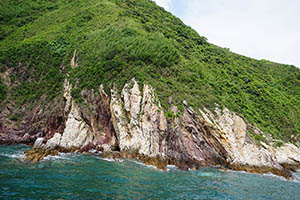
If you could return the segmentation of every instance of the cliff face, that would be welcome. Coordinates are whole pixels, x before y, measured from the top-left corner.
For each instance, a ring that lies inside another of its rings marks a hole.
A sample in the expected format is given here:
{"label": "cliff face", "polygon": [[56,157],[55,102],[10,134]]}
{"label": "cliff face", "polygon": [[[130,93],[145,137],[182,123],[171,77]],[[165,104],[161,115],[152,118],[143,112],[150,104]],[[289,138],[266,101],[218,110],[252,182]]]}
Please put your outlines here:
{"label": "cliff face", "polygon": [[[100,147],[104,148],[108,145],[112,148],[118,146],[118,142],[112,124],[110,112],[110,99],[104,91],[102,87],[99,88],[99,92],[100,96],[96,96],[93,91],[83,91],[82,93],[85,103],[82,107],[78,105],[71,96],[72,85],[66,80],[64,84],[64,108],[62,108],[64,112],[61,126],[64,130],[61,132],[56,132],[57,128],[56,123],[48,125],[46,129],[46,135],[44,139],[39,138],[34,146],[42,147],[48,149],[56,149],[58,148],[66,150],[75,149]],[[55,113],[53,117],[55,120]]]}
{"label": "cliff face", "polygon": [[[76,103],[70,94],[72,86],[66,79],[64,86],[64,108],[63,131],[54,133],[49,126],[46,137],[37,139],[32,150],[27,153],[27,159],[36,161],[47,155],[60,151],[69,151],[80,150],[81,152],[95,149],[103,152],[102,156],[112,158],[136,158],[148,164],[154,165],[161,169],[165,169],[166,165],[171,164],[175,165],[182,169],[196,169],[203,166],[223,166],[229,169],[260,173],[273,173],[291,179],[291,171],[300,168],[300,149],[291,144],[284,145],[280,148],[276,149],[263,143],[259,147],[248,137],[247,132],[248,126],[241,117],[225,108],[221,109],[218,105],[213,113],[206,109],[201,110],[197,113],[189,106],[187,102],[183,102],[184,108],[182,115],[167,120],[153,88],[145,83],[141,91],[139,84],[133,79],[123,87],[121,94],[114,89],[111,90],[111,98],[105,93],[102,86],[99,89],[99,95],[95,95],[92,91],[83,91],[84,105]],[[174,105],[172,109],[175,115],[178,110]]]}
{"label": "cliff face", "polygon": [[112,100],[110,105],[112,116],[112,122],[114,126],[119,143],[120,149],[122,151],[136,151],[140,154],[143,154],[147,156],[154,157],[160,155],[159,145],[161,137],[165,134],[166,128],[166,120],[164,116],[164,113],[160,105],[156,105],[155,102],[154,90],[148,85],[144,85],[143,91],[139,91],[139,85],[134,79],[130,84],[126,84],[123,89],[120,97],[113,89],[112,94]]}

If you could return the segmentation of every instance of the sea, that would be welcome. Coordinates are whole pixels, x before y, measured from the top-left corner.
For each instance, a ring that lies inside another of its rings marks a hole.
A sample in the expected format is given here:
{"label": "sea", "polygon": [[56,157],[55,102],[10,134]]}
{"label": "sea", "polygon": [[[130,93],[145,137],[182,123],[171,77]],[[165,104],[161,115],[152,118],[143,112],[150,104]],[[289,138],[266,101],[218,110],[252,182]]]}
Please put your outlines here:
{"label": "sea", "polygon": [[12,146],[0,146],[0,199],[21,199],[25,200],[34,199],[92,199],[137,199],[176,199],[180,200],[187,199],[209,199],[266,200],[281,200],[285,199],[300,200],[300,172],[294,174],[296,179],[292,181],[288,181],[283,178],[269,174],[260,175],[242,172],[229,171],[225,171],[213,168],[203,168],[199,170],[194,170],[186,171],[180,170],[173,166],[168,166],[168,171],[162,171],[150,166],[145,165],[135,160],[123,160],[115,161],[102,159],[100,155],[85,155],[77,153],[70,153],[66,154],[62,153],[57,156],[49,156],[43,161],[35,164],[24,162],[24,151],[28,150],[30,147],[23,145],[16,145]]}

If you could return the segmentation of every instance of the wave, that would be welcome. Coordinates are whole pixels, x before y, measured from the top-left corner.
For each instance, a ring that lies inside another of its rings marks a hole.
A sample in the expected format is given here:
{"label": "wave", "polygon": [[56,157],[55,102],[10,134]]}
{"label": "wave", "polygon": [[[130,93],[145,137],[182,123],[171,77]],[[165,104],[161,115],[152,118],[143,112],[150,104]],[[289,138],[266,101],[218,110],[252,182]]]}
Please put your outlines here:
{"label": "wave", "polygon": [[134,163],[142,166],[145,167],[159,171],[164,171],[160,169],[159,170],[156,166],[150,165],[148,165],[140,161],[136,160],[128,160]]}
{"label": "wave", "polygon": [[53,155],[49,155],[43,159],[44,161],[55,160],[70,160],[75,156],[80,156],[80,154],[74,153],[60,153],[62,152],[58,153],[58,155],[52,156]]}
{"label": "wave", "polygon": [[123,162],[123,159],[116,159],[108,158],[104,158],[100,157],[100,159],[105,161],[112,162]]}
{"label": "wave", "polygon": [[92,149],[87,152],[91,153],[98,153],[98,151],[94,149]]}
{"label": "wave", "polygon": [[266,173],[261,175],[263,175],[263,176],[277,179],[283,181],[291,181],[281,176],[276,175],[271,173]]}
{"label": "wave", "polygon": [[246,174],[253,175],[263,176],[269,178],[275,179],[283,181],[291,181],[281,176],[276,175],[271,173],[263,173],[265,174],[254,173],[243,171],[236,171],[228,169],[225,171],[229,172],[234,173]]}
{"label": "wave", "polygon": [[298,171],[295,173],[293,173],[293,174],[295,178],[296,179],[292,181],[299,183],[300,183],[300,170],[296,170]]}
{"label": "wave", "polygon": [[113,159],[105,158],[101,158],[102,160],[110,162],[115,162],[117,160]]}
{"label": "wave", "polygon": [[24,160],[25,158],[25,153],[23,152],[18,152],[13,154],[5,153],[0,153],[0,156],[8,158],[16,159],[20,160]]}
{"label": "wave", "polygon": [[169,171],[177,169],[178,168],[174,165],[167,165],[167,171]]}

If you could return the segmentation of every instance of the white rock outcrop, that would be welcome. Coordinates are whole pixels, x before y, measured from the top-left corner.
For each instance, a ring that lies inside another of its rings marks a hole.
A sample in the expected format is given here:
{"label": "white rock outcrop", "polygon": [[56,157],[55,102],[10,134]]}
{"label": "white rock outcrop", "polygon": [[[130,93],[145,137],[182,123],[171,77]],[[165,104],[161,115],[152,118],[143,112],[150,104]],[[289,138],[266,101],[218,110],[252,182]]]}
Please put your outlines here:
{"label": "white rock outcrop", "polygon": [[110,91],[112,95],[111,104],[112,121],[119,141],[120,151],[138,151],[138,153],[152,157],[160,155],[159,148],[159,141],[160,135],[167,129],[167,125],[165,117],[160,105],[156,98],[154,89],[148,85],[144,85],[143,94],[141,94],[138,83],[133,79],[130,83],[125,85],[122,91],[122,99],[115,90]]}
{"label": "white rock outcrop", "polygon": [[51,139],[46,142],[45,148],[52,149],[59,147],[67,149],[76,148],[80,148],[92,142],[93,140],[93,135],[90,127],[83,119],[80,114],[79,108],[74,101],[71,96],[72,85],[66,80],[65,79],[64,88],[64,97],[66,100],[65,109],[65,113],[66,113],[68,117],[67,118],[66,125],[63,133],[62,134],[56,133]]}
{"label": "white rock outcrop", "polygon": [[34,148],[54,149],[58,147],[66,149],[89,147],[93,148],[98,147],[106,153],[112,153],[115,149],[120,157],[122,153],[133,156],[147,158],[156,158],[156,165],[159,157],[164,164],[171,162],[185,169],[201,166],[208,166],[223,165],[235,170],[242,170],[259,173],[266,173],[271,172],[275,174],[290,178],[292,170],[300,166],[300,149],[292,144],[285,144],[281,147],[276,149],[264,143],[258,146],[247,136],[247,129],[254,130],[259,134],[263,133],[253,125],[248,125],[241,117],[225,108],[221,109],[217,104],[213,113],[207,109],[199,110],[200,115],[188,106],[188,102],[184,101],[184,109],[181,117],[177,114],[181,111],[174,105],[170,105],[175,117],[167,122],[164,112],[156,96],[155,91],[150,85],[144,84],[142,90],[137,82],[133,79],[126,84],[120,94],[116,89],[111,89],[111,98],[105,93],[102,85],[99,91],[100,97],[95,95],[93,91],[84,93],[85,102],[90,108],[86,110],[80,108],[71,97],[72,85],[66,80],[64,84],[65,112],[64,131],[56,134],[44,144],[43,138],[38,138],[34,144]]}
{"label": "white rock outcrop", "polygon": [[[227,152],[228,156],[227,161],[233,165],[254,166],[260,167],[281,168],[281,166],[277,163],[275,158],[270,151],[262,147],[258,147],[255,143],[247,141],[247,125],[241,117],[236,114],[231,112],[226,108],[222,110],[218,107],[215,108],[215,114],[210,113],[212,112],[200,111],[204,119],[207,119],[212,122],[214,126],[218,127],[221,132],[222,136],[220,141]],[[218,135],[216,138],[220,138]]]}
{"label": "white rock outcrop", "polygon": [[55,133],[53,137],[47,141],[46,145],[45,143],[45,148],[48,149],[54,149],[60,146],[61,136],[61,134],[59,133]]}
{"label": "white rock outcrop", "polygon": [[43,140],[44,142],[44,138],[37,138],[33,146],[33,148],[43,148],[44,147]]}
{"label": "white rock outcrop", "polygon": [[276,149],[276,153],[275,154],[277,161],[282,164],[295,165],[300,165],[300,149],[295,146],[296,145],[290,144],[285,144],[279,148]]}

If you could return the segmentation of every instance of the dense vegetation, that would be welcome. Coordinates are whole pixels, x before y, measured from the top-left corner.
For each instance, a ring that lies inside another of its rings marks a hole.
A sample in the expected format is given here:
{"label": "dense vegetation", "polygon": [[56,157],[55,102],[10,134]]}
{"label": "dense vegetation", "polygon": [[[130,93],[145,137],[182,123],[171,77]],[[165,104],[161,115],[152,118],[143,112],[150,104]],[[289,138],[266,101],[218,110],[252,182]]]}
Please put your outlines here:
{"label": "dense vegetation", "polygon": [[3,101],[6,97],[6,88],[4,84],[2,82],[0,78],[0,101]]}
{"label": "dense vegetation", "polygon": [[[174,103],[182,109],[182,101],[187,100],[195,109],[205,106],[212,109],[217,103],[239,113],[248,121],[255,124],[265,132],[272,134],[273,138],[288,141],[299,141],[300,129],[300,70],[293,66],[278,64],[263,60],[259,61],[239,55],[209,43],[191,28],[183,24],[180,20],[148,0],[56,0],[52,1],[36,0],[5,0],[0,2],[0,73],[12,68],[11,80],[14,82],[8,91],[12,91],[10,97],[4,101],[7,90],[0,81],[0,101],[13,103],[18,107],[31,104],[45,94],[47,101],[51,101],[62,92],[63,81],[68,73],[71,81],[76,87],[71,93],[80,101],[80,91],[85,88],[96,89],[102,84],[109,88],[116,84],[120,88],[129,80],[134,77],[141,82],[147,82],[155,87],[164,108],[169,110],[168,100],[169,96],[173,96]],[[79,68],[71,69],[69,64],[75,49],[78,53]],[[255,139],[264,139],[258,135]]]}

